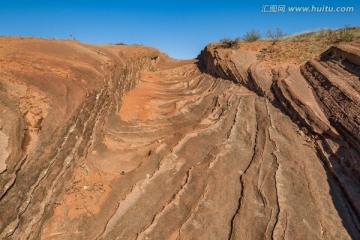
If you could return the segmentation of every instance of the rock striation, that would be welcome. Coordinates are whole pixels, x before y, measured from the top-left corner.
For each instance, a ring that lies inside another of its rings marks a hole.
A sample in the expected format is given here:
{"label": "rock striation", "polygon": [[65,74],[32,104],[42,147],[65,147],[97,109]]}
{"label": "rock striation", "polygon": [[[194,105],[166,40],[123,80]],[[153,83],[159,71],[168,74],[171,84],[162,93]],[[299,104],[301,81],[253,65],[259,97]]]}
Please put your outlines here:
{"label": "rock striation", "polygon": [[271,68],[253,51],[224,49],[212,43],[202,51],[197,60],[175,60],[153,48],[138,46],[99,46],[70,41],[1,37],[0,45],[0,239],[350,239],[360,238],[359,129],[359,43],[340,44],[331,48],[321,56],[301,66],[282,65]]}
{"label": "rock striation", "polygon": [[355,41],[348,43],[343,43],[333,46],[316,59],[311,60],[300,66],[283,64],[269,68],[265,61],[259,58],[250,65],[247,70],[248,74],[247,80],[239,81],[235,74],[230,72],[239,72],[245,65],[239,66],[226,64],[234,57],[228,54],[225,59],[221,58],[227,50],[223,49],[220,45],[208,45],[199,56],[200,67],[206,72],[215,76],[223,77],[242,85],[271,101],[273,105],[285,112],[301,129],[301,134],[305,134],[312,139],[313,147],[317,152],[320,159],[324,162],[326,169],[334,178],[342,190],[352,211],[353,216],[357,223],[360,215],[359,198],[360,169],[359,138],[360,134],[359,130],[360,126],[358,119],[360,108],[359,102],[360,94],[360,64],[360,41]]}

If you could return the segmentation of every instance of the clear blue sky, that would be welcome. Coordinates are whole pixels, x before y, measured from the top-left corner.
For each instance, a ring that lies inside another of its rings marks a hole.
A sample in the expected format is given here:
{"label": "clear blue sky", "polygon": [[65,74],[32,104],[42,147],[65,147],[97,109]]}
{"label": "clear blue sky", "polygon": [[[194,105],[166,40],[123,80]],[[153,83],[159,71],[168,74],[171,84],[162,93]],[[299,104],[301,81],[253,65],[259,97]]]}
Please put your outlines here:
{"label": "clear blue sky", "polygon": [[[264,33],[270,28],[280,27],[283,31],[290,34],[310,30],[315,30],[323,28],[337,28],[347,25],[360,26],[360,0],[307,0],[303,1],[283,0],[228,0],[181,0],[146,0],[142,1],[136,0],[123,1],[97,0],[77,1],[33,0],[35,1],[0,0],[0,35],[16,35],[53,38],[68,38],[71,33],[80,41],[100,44],[122,42],[130,44],[134,43],[154,46],[176,58],[194,58],[207,43],[217,41],[224,37],[232,37],[241,36],[252,28]],[[301,6],[324,6],[353,6],[356,10],[351,13],[261,13],[263,4],[272,5]]]}

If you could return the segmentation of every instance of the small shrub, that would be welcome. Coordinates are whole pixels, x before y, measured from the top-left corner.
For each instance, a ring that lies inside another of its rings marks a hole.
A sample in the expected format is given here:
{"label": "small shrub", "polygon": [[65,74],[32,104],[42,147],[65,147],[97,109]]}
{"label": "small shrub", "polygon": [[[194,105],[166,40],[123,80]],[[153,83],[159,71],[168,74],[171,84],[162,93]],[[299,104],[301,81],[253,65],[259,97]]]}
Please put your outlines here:
{"label": "small shrub", "polygon": [[286,35],[287,37],[287,34],[283,32],[280,28],[276,28],[276,30],[274,32],[270,29],[267,31],[266,36],[269,40],[270,39],[277,40],[285,37]]}
{"label": "small shrub", "polygon": [[72,34],[69,35],[69,40],[77,41],[76,37]]}
{"label": "small shrub", "polygon": [[239,46],[239,44],[240,38],[236,38],[232,39],[228,38],[224,38],[220,40],[221,43],[223,48],[238,48]]}
{"label": "small shrub", "polygon": [[354,28],[347,26],[343,28],[338,30],[334,35],[332,39],[332,40],[334,43],[343,42],[348,42],[352,41],[355,37],[355,33]]}
{"label": "small shrub", "polygon": [[116,45],[128,45],[122,42],[118,42],[118,43],[113,44]]}
{"label": "small shrub", "polygon": [[253,29],[253,30],[250,31],[246,33],[245,34],[242,39],[247,42],[253,42],[261,39],[261,34],[257,31]]}
{"label": "small shrub", "polygon": [[307,49],[308,51],[308,52],[312,53],[316,53],[318,50],[318,49],[315,45],[311,44],[312,45],[309,45]]}
{"label": "small shrub", "polygon": [[314,34],[314,38],[317,42],[318,41],[325,39],[326,39],[332,36],[333,32],[332,30],[328,29],[324,29],[322,30],[321,30],[317,32],[314,33],[313,36]]}

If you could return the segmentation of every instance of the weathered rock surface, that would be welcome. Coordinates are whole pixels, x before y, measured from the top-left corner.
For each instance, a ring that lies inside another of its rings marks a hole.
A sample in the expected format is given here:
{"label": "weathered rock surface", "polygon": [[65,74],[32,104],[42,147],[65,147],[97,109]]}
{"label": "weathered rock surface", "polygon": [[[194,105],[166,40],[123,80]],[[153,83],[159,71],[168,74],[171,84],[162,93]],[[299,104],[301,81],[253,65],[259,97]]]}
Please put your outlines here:
{"label": "weathered rock surface", "polygon": [[326,158],[331,170],[338,179],[351,203],[357,212],[358,217],[360,214],[360,192],[359,188],[360,178],[360,157],[359,153],[360,147],[360,121],[359,117],[360,111],[360,73],[359,69],[360,57],[360,42],[353,42],[349,44],[340,44],[331,48],[322,55],[320,59],[316,60],[311,60],[301,67],[301,71],[314,90],[318,99],[322,106],[324,113],[331,123],[341,134],[344,140],[336,141],[337,143],[328,143],[332,140],[326,139],[322,144],[321,151],[328,149],[329,154]]}
{"label": "weathered rock surface", "polygon": [[[359,69],[360,65],[360,43],[355,41],[347,44],[343,43],[332,47],[317,60],[311,60],[302,66],[298,66],[283,64],[279,66],[266,67],[270,66],[260,58],[248,67],[248,80],[242,81],[246,87],[269,100],[277,107],[285,111],[298,125],[306,128],[307,136],[315,140],[313,147],[318,153],[319,158],[325,163],[326,169],[336,180],[341,188],[343,193],[354,212],[354,218],[358,223],[360,214],[360,177],[359,132],[360,124],[358,117],[360,109],[359,101],[360,95],[359,81],[360,75]],[[220,64],[216,62],[228,62],[220,58],[222,52],[227,50],[209,45],[203,51],[199,57],[200,63],[213,61],[218,64],[211,66],[212,71],[203,67],[204,71],[215,76],[225,77],[239,83],[233,74],[229,73],[225,76],[215,72],[233,72],[234,66],[230,68],[225,64]],[[232,59],[231,55],[227,54],[227,59]]]}
{"label": "weathered rock surface", "polygon": [[[252,52],[206,47],[197,60],[182,61],[169,58],[155,49],[137,46],[93,46],[70,41],[57,41],[34,39],[0,38],[0,238],[9,239],[309,239],[355,239],[360,237],[359,210],[359,186],[358,119],[355,113],[359,111],[358,45],[339,45],[317,60],[311,61],[302,67],[302,76],[298,66],[286,66],[270,69]],[[336,63],[327,55],[342,56]],[[331,87],[322,85],[325,78]],[[345,117],[336,117],[341,110]]]}

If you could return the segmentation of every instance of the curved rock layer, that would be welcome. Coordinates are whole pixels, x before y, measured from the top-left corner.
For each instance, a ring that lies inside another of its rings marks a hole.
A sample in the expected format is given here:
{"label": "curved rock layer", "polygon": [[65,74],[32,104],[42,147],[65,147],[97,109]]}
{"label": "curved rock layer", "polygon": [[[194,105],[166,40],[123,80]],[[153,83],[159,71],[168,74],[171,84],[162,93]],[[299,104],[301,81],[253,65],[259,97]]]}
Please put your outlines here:
{"label": "curved rock layer", "polygon": [[[259,57],[255,61],[249,59],[250,66],[244,70],[244,64],[240,65],[234,64],[237,54],[229,54],[229,50],[236,53],[245,51],[224,49],[218,44],[210,44],[199,55],[199,65],[202,70],[214,76],[220,76],[242,85],[271,101],[273,105],[287,113],[298,126],[305,131],[307,136],[311,137],[319,157],[326,164],[326,169],[336,180],[354,213],[355,222],[359,222],[360,210],[360,158],[359,149],[360,123],[358,118],[360,107],[359,101],[360,97],[360,41],[355,41],[347,44],[343,43],[332,47],[317,59],[309,61],[302,66],[298,66],[286,64],[276,65],[270,64]],[[244,59],[248,59],[250,53],[242,54]],[[247,79],[237,77],[248,73]],[[360,231],[358,226],[356,231]]]}
{"label": "curved rock layer", "polygon": [[[315,71],[308,72],[305,64],[302,77],[298,68],[266,69],[253,52],[216,50],[220,55],[205,49],[200,57],[202,66],[211,74],[206,74],[195,60],[183,61],[171,59],[154,49],[140,46],[92,46],[70,41],[56,41],[32,39],[0,38],[0,237],[7,239],[284,239],[348,239],[360,237],[359,206],[358,151],[354,148],[357,135],[344,134],[345,130],[354,133],[357,119],[350,114],[360,108],[353,107],[346,113],[350,120],[330,117],[331,111],[325,109],[333,104],[322,99],[322,91],[316,89]],[[352,89],[349,98],[356,104],[356,95]],[[308,87],[300,91],[299,82],[293,79],[298,79]],[[358,68],[353,67],[347,72],[353,77]],[[311,97],[304,99],[300,97],[310,93]],[[296,114],[296,118],[290,118],[287,114]]]}

